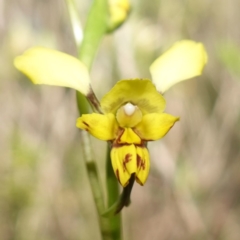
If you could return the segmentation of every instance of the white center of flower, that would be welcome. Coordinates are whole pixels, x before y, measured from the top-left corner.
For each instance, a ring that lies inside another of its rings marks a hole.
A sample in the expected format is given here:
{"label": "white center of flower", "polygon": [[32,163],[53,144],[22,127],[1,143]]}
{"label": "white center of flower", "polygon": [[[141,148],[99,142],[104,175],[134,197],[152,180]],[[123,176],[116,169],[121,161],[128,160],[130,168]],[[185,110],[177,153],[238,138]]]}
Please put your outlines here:
{"label": "white center of flower", "polygon": [[116,118],[118,122],[120,127],[127,128],[131,128],[137,125],[142,119],[142,113],[138,106],[134,105],[130,103],[126,103],[126,104],[122,106],[117,110],[116,114]]}
{"label": "white center of flower", "polygon": [[135,112],[136,108],[137,107],[131,104],[132,103],[127,103],[127,104],[123,106],[125,114],[129,116],[130,116]]}

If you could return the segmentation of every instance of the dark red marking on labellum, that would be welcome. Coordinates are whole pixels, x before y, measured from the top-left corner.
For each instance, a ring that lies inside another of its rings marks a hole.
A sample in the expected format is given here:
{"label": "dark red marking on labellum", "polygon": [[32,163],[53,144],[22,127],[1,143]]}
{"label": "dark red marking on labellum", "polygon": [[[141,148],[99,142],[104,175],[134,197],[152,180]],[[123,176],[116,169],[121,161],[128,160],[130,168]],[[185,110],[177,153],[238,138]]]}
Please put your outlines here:
{"label": "dark red marking on labellum", "polygon": [[142,159],[141,158],[137,153],[137,168],[139,168],[141,164]]}
{"label": "dark red marking on labellum", "polygon": [[141,168],[144,170],[145,170],[145,162],[137,153],[137,167],[138,169]]}
{"label": "dark red marking on labellum", "polygon": [[132,154],[128,153],[129,154],[126,154],[124,159],[123,162],[123,168],[125,172],[126,169],[126,164],[131,161]]}

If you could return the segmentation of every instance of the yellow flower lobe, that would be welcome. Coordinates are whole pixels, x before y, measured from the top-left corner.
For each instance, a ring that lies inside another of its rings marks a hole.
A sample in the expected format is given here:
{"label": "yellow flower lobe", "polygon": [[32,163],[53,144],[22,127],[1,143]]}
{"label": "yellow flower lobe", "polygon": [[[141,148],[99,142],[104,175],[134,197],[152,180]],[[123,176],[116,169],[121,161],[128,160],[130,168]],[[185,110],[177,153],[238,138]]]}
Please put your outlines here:
{"label": "yellow flower lobe", "polygon": [[121,135],[119,140],[118,141],[119,144],[140,144],[141,142],[141,138],[130,128],[124,128],[124,131],[122,135]]}
{"label": "yellow flower lobe", "polygon": [[125,145],[118,147],[113,147],[111,151],[111,160],[114,172],[121,185],[124,187],[128,184],[130,178],[132,173],[134,173],[137,171],[136,158],[136,150],[135,146],[132,144],[130,145]]}

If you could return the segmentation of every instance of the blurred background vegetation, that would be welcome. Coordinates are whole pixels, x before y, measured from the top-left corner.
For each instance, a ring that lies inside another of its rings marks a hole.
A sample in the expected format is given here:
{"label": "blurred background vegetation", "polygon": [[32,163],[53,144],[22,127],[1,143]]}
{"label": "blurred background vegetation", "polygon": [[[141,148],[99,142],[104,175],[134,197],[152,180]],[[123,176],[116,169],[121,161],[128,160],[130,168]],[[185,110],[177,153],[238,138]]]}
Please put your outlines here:
{"label": "blurred background vegetation", "polygon": [[[174,87],[165,94],[167,105],[166,112],[182,117],[179,121],[164,139],[149,144],[151,159],[151,169],[149,179],[144,187],[135,184],[132,194],[132,203],[130,207],[123,210],[123,235],[125,240],[160,240],[200,240],[205,239],[240,240],[240,132],[240,39],[239,16],[240,0],[194,0],[142,1],[132,0],[132,12],[127,22],[115,33],[106,37],[100,47],[91,74],[96,95],[100,98],[112,87],[117,80],[131,78],[150,78],[149,67],[153,60],[176,41],[185,38],[203,42],[209,55],[209,61],[202,76]],[[80,134],[74,123],[78,115],[75,103],[75,91],[56,87],[36,86],[13,68],[12,62],[14,57],[30,47],[38,45],[57,49],[78,56],[74,40],[65,2],[61,0],[0,0],[0,154],[0,239],[7,240],[78,240],[100,239],[95,210],[82,157]],[[95,155],[103,184],[105,185],[105,143],[92,138]],[[76,0],[83,27],[92,1]]]}

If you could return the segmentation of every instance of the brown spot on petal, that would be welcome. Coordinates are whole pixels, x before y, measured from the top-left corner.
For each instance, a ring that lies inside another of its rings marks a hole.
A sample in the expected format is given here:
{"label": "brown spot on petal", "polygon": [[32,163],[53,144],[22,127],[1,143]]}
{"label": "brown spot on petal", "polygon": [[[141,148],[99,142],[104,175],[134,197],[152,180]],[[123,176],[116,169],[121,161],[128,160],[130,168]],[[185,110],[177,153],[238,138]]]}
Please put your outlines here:
{"label": "brown spot on petal", "polygon": [[141,158],[137,153],[137,168],[139,168],[141,164],[142,160]]}
{"label": "brown spot on petal", "polygon": [[137,168],[140,169],[145,170],[145,162],[137,153]]}
{"label": "brown spot on petal", "polygon": [[88,127],[89,127],[89,124],[84,121],[83,120],[83,124]]}
{"label": "brown spot on petal", "polygon": [[119,144],[119,142],[125,130],[124,128],[119,127],[116,134],[117,134],[118,137],[116,138],[115,143],[118,144]]}
{"label": "brown spot on petal", "polygon": [[126,154],[125,159],[123,161],[123,168],[125,172],[126,169],[126,164],[131,161],[132,154],[128,154],[130,153]]}

